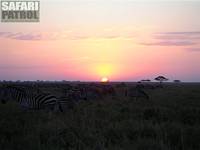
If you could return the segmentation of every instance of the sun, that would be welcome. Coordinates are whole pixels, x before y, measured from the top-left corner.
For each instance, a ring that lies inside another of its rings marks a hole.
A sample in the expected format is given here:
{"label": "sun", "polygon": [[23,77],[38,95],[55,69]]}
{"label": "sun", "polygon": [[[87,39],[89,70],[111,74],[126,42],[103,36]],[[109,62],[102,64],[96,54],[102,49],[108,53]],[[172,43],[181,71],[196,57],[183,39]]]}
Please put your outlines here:
{"label": "sun", "polygon": [[107,77],[103,77],[101,80],[101,82],[105,82],[103,83],[109,82],[109,81]]}

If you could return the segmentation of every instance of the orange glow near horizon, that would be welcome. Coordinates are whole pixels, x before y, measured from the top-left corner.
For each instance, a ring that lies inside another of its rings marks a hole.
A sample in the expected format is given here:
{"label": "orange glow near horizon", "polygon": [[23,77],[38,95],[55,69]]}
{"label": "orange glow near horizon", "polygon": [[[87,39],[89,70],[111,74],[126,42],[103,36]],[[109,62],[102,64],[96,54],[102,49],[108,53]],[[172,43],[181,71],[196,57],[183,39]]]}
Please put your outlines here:
{"label": "orange glow near horizon", "polygon": [[107,77],[103,77],[101,80],[101,82],[105,83],[110,81],[109,80]]}

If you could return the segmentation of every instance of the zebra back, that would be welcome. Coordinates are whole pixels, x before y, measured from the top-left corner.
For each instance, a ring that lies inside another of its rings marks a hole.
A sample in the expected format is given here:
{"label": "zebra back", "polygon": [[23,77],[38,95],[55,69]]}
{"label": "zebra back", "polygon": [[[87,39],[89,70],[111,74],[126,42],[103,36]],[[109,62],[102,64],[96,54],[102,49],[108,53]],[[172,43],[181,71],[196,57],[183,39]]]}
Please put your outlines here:
{"label": "zebra back", "polygon": [[6,89],[7,89],[7,93],[15,100],[24,108],[31,109],[39,110],[40,109],[46,109],[54,110],[58,108],[61,112],[61,107],[59,103],[59,101],[56,96],[49,94],[42,93],[38,94],[33,92],[32,90],[19,87],[8,86]]}

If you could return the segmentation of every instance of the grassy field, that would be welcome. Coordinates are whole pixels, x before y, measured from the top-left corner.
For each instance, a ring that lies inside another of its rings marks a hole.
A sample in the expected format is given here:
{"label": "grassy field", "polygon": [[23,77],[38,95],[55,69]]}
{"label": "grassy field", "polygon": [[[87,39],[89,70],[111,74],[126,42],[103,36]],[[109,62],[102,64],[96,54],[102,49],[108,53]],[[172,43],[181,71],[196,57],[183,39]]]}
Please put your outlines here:
{"label": "grassy field", "polygon": [[42,111],[30,112],[22,111],[17,104],[10,102],[6,105],[0,104],[0,150],[135,150],[200,150],[200,84],[181,84],[168,84],[163,88],[152,90],[146,90],[150,97],[149,101],[144,99],[132,100],[120,96],[120,92],[114,99],[108,97],[102,100],[86,101],[80,102],[74,109],[66,111],[65,113],[51,113]]}

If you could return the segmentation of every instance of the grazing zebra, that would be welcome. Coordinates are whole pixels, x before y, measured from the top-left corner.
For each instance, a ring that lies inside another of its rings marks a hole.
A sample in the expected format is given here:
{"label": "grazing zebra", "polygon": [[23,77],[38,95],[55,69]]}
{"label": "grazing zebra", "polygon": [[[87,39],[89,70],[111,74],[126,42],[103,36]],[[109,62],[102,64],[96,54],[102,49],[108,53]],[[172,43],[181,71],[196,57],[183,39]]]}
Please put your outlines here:
{"label": "grazing zebra", "polygon": [[78,102],[79,101],[76,101],[68,97],[60,97],[59,100],[59,102],[62,107],[62,112],[66,111],[64,110],[74,109],[74,108]]}
{"label": "grazing zebra", "polygon": [[24,108],[30,110],[38,110],[43,109],[54,110],[59,109],[61,112],[62,110],[61,106],[59,102],[59,101],[54,95],[41,93],[42,94],[37,94],[33,92],[29,89],[26,89],[18,87],[10,86],[6,86],[8,87],[4,87],[1,91],[2,95],[1,97],[1,101],[4,105],[8,100],[14,100],[18,102],[22,108]]}

